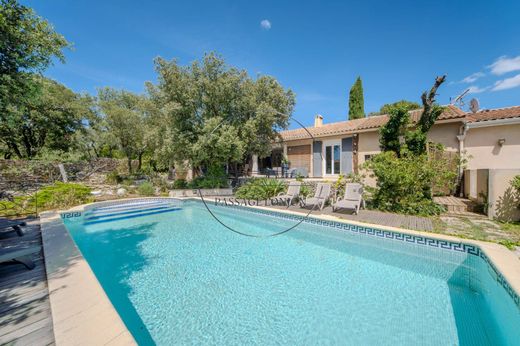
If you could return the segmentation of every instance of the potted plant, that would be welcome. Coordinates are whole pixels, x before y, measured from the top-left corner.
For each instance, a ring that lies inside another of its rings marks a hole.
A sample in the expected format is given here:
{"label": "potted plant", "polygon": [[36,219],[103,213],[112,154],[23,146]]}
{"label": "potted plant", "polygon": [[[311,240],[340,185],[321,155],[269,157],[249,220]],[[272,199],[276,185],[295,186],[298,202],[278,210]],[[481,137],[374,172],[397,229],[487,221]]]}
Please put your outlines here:
{"label": "potted plant", "polygon": [[290,165],[290,161],[288,159],[286,155],[285,154],[282,158],[281,162],[282,172],[282,177],[284,177],[285,176],[287,171],[288,171]]}

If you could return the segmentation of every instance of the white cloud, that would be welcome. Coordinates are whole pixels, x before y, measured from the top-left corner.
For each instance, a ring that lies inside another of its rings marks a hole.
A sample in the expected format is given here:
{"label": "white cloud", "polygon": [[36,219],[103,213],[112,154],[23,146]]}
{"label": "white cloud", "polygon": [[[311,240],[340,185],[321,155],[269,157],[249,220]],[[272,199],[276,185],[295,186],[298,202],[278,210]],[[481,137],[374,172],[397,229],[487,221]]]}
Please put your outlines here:
{"label": "white cloud", "polygon": [[267,30],[271,29],[271,22],[269,20],[265,19],[260,22],[260,25],[262,29]]}
{"label": "white cloud", "polygon": [[469,91],[468,93],[472,94],[479,93],[483,92],[489,89],[489,87],[480,88],[480,87],[474,85],[469,87]]}
{"label": "white cloud", "polygon": [[466,77],[459,82],[464,83],[472,83],[476,81],[478,79],[485,76],[485,74],[481,72],[476,72]]}
{"label": "white cloud", "polygon": [[503,56],[499,58],[493,63],[487,67],[491,69],[491,73],[492,73],[496,75],[501,75],[510,72],[520,70],[520,56],[509,58],[507,56]]}
{"label": "white cloud", "polygon": [[518,87],[520,86],[520,74],[517,74],[516,76],[497,81],[492,89],[492,91],[496,91],[509,89],[513,88]]}

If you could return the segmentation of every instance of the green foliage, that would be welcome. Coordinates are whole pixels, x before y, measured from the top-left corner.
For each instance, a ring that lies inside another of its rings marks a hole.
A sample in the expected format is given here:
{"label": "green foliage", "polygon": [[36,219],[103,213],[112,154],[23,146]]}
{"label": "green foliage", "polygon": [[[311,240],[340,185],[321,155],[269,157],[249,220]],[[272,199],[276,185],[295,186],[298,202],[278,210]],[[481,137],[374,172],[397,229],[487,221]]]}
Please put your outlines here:
{"label": "green foliage", "polygon": [[39,76],[52,62],[55,57],[63,61],[64,57],[62,49],[68,46],[68,42],[59,34],[54,31],[51,24],[34,13],[32,9],[21,5],[16,0],[0,0],[0,7],[0,132],[0,142],[4,156],[9,157],[15,155],[20,158],[32,158],[42,146],[50,142],[62,149],[69,144],[63,139],[70,134],[69,126],[76,121],[71,120],[70,112],[71,92],[57,83],[45,79]]}
{"label": "green foliage", "polygon": [[146,196],[151,196],[155,194],[155,189],[152,183],[148,182],[144,182],[138,186],[137,190],[139,194],[139,195]]}
{"label": "green foliage", "polygon": [[54,184],[40,189],[36,194],[29,198],[29,205],[38,205],[38,210],[57,209],[68,208],[77,205],[88,203],[93,201],[93,197],[91,195],[91,189],[85,185],[74,183],[67,183],[57,182]]}
{"label": "green foliage", "polygon": [[396,102],[388,104],[384,104],[380,109],[379,113],[382,114],[389,114],[396,108],[401,109],[405,109],[409,111],[421,108],[421,107],[418,103],[410,101],[405,100],[401,100]]}
{"label": "green foliage", "polygon": [[358,77],[350,90],[349,95],[349,120],[357,119],[365,117],[364,108],[364,98],[363,91],[362,82],[360,77]]}
{"label": "green foliage", "polygon": [[119,148],[125,155],[127,159],[129,173],[132,173],[132,159],[138,158],[139,162],[138,170],[141,170],[141,160],[148,147],[148,143],[153,136],[148,125],[150,114],[151,106],[148,100],[145,96],[135,94],[122,90],[120,91],[110,88],[99,89],[98,97],[101,110],[105,115],[107,130],[113,137]]}
{"label": "green foliage", "polygon": [[173,184],[173,188],[176,189],[186,189],[188,187],[188,183],[183,179],[176,179]]}
{"label": "green foliage", "polygon": [[304,184],[304,180],[302,176],[300,175],[299,174],[296,178],[296,181],[298,181],[302,183],[300,190],[300,195],[304,198],[310,196],[312,192],[310,188],[307,184]]}
{"label": "green foliage", "polygon": [[519,195],[520,193],[520,175],[516,175],[511,182],[511,186],[516,190]]}
{"label": "green foliage", "polygon": [[15,155],[19,158],[34,158],[42,155],[41,151],[46,151],[48,156],[52,151],[68,153],[73,147],[75,134],[83,129],[83,123],[95,116],[93,110],[93,101],[90,97],[77,94],[57,82],[38,76],[31,76],[32,90],[26,90],[23,104],[5,111],[4,115],[0,120],[0,141],[4,143],[6,149],[4,155]]}
{"label": "green foliage", "polygon": [[155,136],[154,161],[164,165],[187,162],[195,168],[210,164],[242,163],[248,155],[253,153],[263,157],[270,153],[271,145],[277,138],[277,130],[288,127],[288,116],[293,110],[295,101],[293,91],[285,90],[273,77],[263,76],[253,79],[245,71],[226,65],[223,59],[215,54],[207,54],[202,61],[197,61],[189,66],[180,66],[175,60],[169,61],[159,58],[155,62],[158,79],[158,85],[148,84],[148,90],[156,110],[154,114],[154,122],[160,125]]}
{"label": "green foliage", "polygon": [[246,184],[238,188],[235,194],[236,198],[255,199],[260,199],[258,200],[268,199],[276,196],[280,193],[286,191],[286,184],[278,179],[260,178],[256,179],[252,179]]}
{"label": "green foliage", "polygon": [[[389,122],[380,128],[380,146],[383,151],[393,151],[399,156],[404,149],[416,155],[422,155],[426,153],[427,149],[427,134],[437,119],[442,113],[444,108],[435,103],[435,98],[438,87],[445,81],[445,76],[437,77],[433,86],[430,91],[422,94],[423,111],[419,120],[413,130],[409,125],[409,116],[408,112],[411,106],[407,101],[401,101],[388,107],[389,115]],[[403,142],[407,145],[402,147]]]}
{"label": "green foliage", "polygon": [[407,107],[396,106],[389,109],[389,119],[387,123],[379,129],[380,137],[380,146],[382,151],[391,151],[400,156],[402,142],[401,138],[405,136],[409,122],[409,115]]}
{"label": "green foliage", "polygon": [[112,171],[106,175],[106,181],[110,184],[120,184],[122,183],[124,178],[116,171]]}
{"label": "green foliage", "polygon": [[361,175],[353,173],[348,173],[347,175],[341,174],[339,176],[337,180],[333,183],[333,187],[336,194],[336,197],[339,198],[343,197],[345,189],[346,184],[349,183],[362,183],[364,177]]}
{"label": "green foliage", "polygon": [[368,168],[377,179],[377,186],[371,190],[372,194],[371,206],[379,210],[409,214],[430,215],[438,214],[443,211],[442,207],[434,203],[432,199],[432,187],[437,184],[441,186],[453,183],[457,173],[447,171],[443,160],[429,160],[426,155],[416,156],[406,152],[399,158],[392,150],[376,155],[366,162],[363,168]]}
{"label": "green foliage", "polygon": [[228,183],[227,176],[225,173],[224,166],[212,164],[208,169],[205,175],[197,177],[189,184],[190,188],[209,188],[207,189],[216,188],[224,188],[228,187]]}

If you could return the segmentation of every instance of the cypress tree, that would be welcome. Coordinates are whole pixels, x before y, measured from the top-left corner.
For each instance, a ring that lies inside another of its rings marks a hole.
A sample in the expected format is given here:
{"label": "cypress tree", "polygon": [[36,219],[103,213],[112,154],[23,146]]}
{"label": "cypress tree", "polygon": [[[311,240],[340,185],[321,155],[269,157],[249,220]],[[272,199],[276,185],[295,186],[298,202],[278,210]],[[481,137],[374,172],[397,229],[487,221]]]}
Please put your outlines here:
{"label": "cypress tree", "polygon": [[362,82],[359,76],[356,81],[350,90],[349,97],[349,120],[357,119],[365,117],[364,108],[364,100]]}

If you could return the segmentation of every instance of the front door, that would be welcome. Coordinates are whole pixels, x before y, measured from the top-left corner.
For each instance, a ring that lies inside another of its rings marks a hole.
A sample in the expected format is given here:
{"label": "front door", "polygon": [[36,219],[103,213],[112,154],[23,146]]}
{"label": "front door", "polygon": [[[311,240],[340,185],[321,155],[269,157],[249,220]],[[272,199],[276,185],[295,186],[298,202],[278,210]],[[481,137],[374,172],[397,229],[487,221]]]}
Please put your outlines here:
{"label": "front door", "polygon": [[324,175],[328,176],[332,175],[336,175],[340,174],[341,161],[341,144],[338,140],[333,142],[324,142]]}

